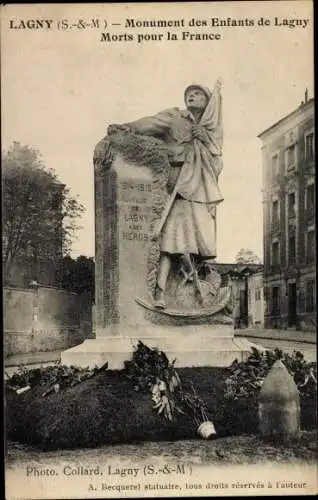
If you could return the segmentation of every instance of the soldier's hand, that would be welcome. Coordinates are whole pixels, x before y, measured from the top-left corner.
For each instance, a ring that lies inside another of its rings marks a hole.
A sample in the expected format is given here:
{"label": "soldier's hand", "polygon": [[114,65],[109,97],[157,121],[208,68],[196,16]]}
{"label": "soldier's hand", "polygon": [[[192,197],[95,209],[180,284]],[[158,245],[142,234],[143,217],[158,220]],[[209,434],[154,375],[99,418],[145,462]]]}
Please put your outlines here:
{"label": "soldier's hand", "polygon": [[107,131],[108,135],[112,135],[118,133],[126,133],[130,132],[130,127],[127,125],[115,124],[111,124],[110,126],[109,124]]}
{"label": "soldier's hand", "polygon": [[221,88],[223,84],[223,79],[220,77],[219,77],[216,82],[215,87],[217,89],[221,89]]}
{"label": "soldier's hand", "polygon": [[107,133],[108,135],[112,135],[116,133],[117,131],[118,126],[114,124],[110,124],[112,125],[109,125],[107,129]]}
{"label": "soldier's hand", "polygon": [[194,138],[199,140],[204,143],[208,143],[209,141],[209,137],[206,131],[203,126],[198,125],[194,125],[192,128],[192,133]]}

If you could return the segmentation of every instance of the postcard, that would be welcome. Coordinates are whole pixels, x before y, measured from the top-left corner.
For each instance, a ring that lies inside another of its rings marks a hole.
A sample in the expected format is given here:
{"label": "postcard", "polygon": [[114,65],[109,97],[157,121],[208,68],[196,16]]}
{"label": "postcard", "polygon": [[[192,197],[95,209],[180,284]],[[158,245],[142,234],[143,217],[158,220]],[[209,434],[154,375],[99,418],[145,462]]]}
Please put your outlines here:
{"label": "postcard", "polygon": [[9,4],[1,6],[3,252],[5,416],[6,420],[5,487],[7,500],[32,499],[310,495],[317,494],[317,423],[315,189],[315,151],[313,45],[313,1],[240,1],[67,4]]}

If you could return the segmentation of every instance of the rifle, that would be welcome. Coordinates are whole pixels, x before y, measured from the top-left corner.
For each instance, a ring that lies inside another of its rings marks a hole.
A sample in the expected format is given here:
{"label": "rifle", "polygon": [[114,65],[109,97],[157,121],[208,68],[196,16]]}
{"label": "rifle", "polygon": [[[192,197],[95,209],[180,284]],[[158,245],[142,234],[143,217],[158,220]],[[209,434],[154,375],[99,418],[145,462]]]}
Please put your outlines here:
{"label": "rifle", "polygon": [[159,237],[165,223],[169,215],[177,194],[178,180],[171,195],[161,215],[161,217],[157,224],[157,225],[151,237],[151,240],[156,241]]}

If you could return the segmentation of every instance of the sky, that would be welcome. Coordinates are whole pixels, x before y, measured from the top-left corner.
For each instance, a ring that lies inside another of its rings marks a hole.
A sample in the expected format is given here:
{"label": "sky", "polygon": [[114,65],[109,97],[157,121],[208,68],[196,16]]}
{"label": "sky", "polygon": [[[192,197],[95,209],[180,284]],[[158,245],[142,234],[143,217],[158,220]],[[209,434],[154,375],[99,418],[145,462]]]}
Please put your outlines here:
{"label": "sky", "polygon": [[[251,248],[261,259],[263,255],[262,230],[262,160],[259,133],[299,106],[307,87],[313,97],[313,52],[312,3],[305,0],[293,2],[220,2],[171,4],[59,5],[9,5],[1,8],[2,130],[2,148],[7,149],[15,140],[41,151],[46,166],[55,170],[60,180],[68,185],[86,208],[72,251],[73,258],[81,255],[94,256],[94,196],[92,156],[95,144],[105,135],[109,124],[127,122],[176,106],[183,108],[183,91],[188,84],[199,83],[212,87],[219,76],[223,79],[224,168],[219,181],[224,198],[217,215],[217,246],[219,262],[233,262],[240,248]],[[152,28],[124,29],[125,19],[184,19],[186,23],[193,18],[210,21],[211,17],[254,20],[253,27],[197,28],[168,29]],[[164,33],[163,41],[100,42],[101,31],[114,33]],[[167,30],[177,32],[180,39],[182,30],[197,33],[221,33],[221,39],[212,41],[166,41]],[[107,20],[109,28],[75,28],[60,32],[56,27],[59,20],[64,19],[76,24],[81,18]],[[18,26],[20,19],[53,19],[55,28],[49,30],[9,29],[10,19]],[[274,25],[286,19],[310,19],[307,26]],[[260,17],[269,18],[271,26],[257,25]]]}

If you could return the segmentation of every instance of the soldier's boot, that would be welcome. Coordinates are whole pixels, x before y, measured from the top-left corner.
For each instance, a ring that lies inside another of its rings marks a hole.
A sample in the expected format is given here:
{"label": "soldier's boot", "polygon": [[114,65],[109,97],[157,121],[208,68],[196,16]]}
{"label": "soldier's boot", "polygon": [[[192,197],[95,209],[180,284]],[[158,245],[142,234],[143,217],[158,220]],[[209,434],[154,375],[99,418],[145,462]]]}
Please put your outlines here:
{"label": "soldier's boot", "polygon": [[155,308],[161,309],[165,309],[166,307],[165,299],[164,298],[164,290],[162,290],[157,284],[155,291],[153,299],[153,304]]}

